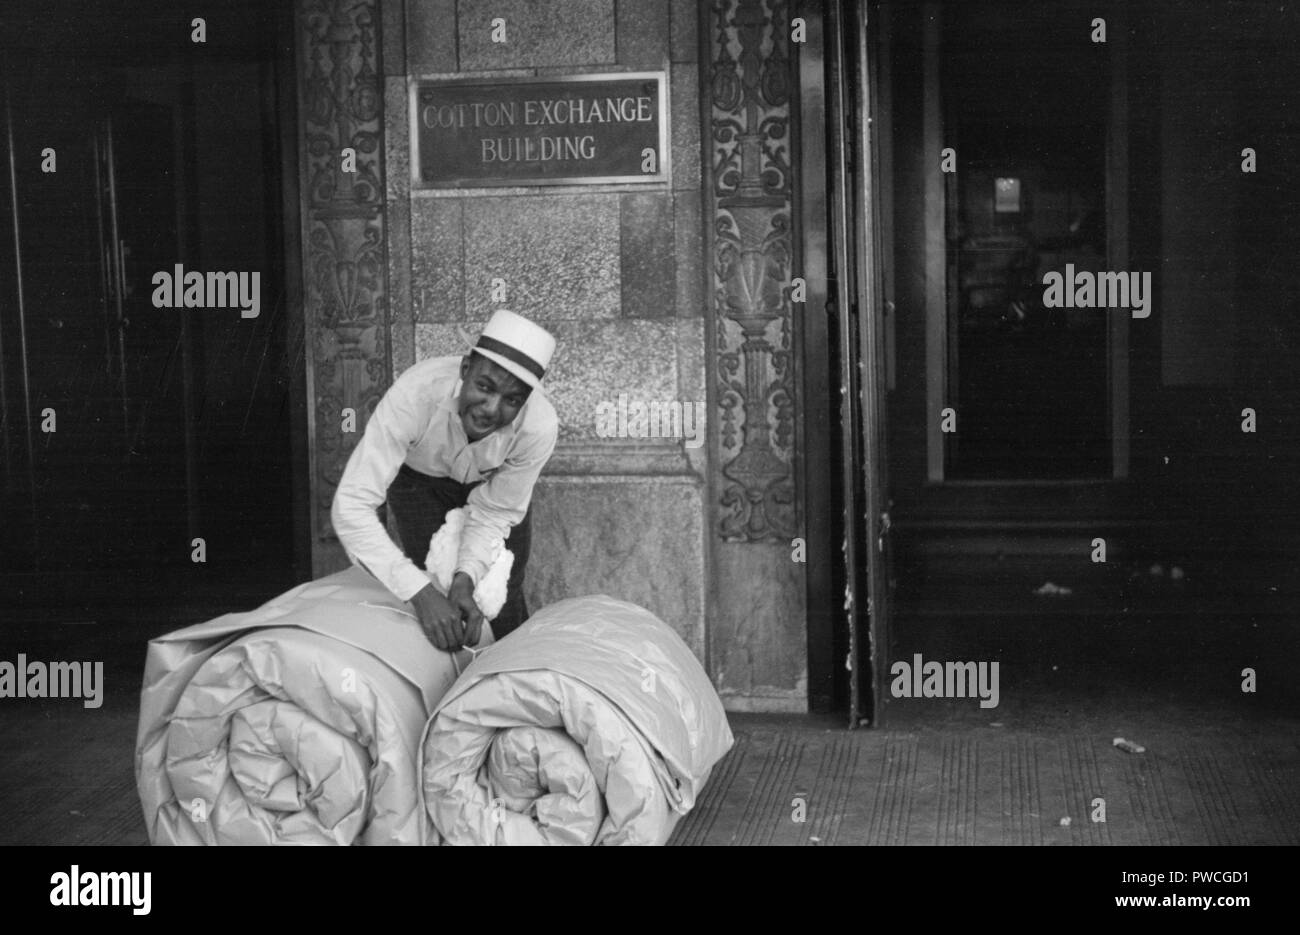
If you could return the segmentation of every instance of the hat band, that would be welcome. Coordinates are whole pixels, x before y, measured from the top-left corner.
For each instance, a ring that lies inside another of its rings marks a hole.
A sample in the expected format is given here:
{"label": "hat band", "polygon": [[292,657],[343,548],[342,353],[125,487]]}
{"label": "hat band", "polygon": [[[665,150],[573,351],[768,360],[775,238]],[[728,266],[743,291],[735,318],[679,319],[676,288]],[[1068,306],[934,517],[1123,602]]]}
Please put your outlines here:
{"label": "hat band", "polygon": [[515,348],[496,339],[486,336],[479,336],[476,347],[495,353],[526,369],[540,380],[544,376],[545,370],[538,362]]}

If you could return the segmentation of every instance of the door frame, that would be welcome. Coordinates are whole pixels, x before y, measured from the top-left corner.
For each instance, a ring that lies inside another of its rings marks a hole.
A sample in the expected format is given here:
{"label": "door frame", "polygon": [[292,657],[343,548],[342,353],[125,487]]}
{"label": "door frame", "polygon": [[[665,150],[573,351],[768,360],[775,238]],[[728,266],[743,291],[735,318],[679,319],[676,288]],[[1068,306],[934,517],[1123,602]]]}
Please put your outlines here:
{"label": "door frame", "polygon": [[829,153],[828,136],[834,129],[828,122],[828,76],[834,60],[829,60],[822,3],[813,2],[798,11],[806,23],[806,41],[798,50],[799,123],[798,168],[801,243],[799,275],[807,285],[800,332],[805,427],[801,434],[801,467],[805,546],[808,708],[811,712],[828,713],[849,706],[847,672],[843,661],[848,651],[847,629],[843,626],[841,588],[843,580],[839,547],[843,527],[833,514],[837,507],[829,468],[836,453],[832,450],[832,382],[828,360],[833,309],[830,291],[829,194],[826,180]]}
{"label": "door frame", "polygon": [[[888,356],[885,345],[888,307],[885,295],[883,242],[881,236],[881,155],[873,115],[879,113],[876,47],[872,41],[875,26],[866,5],[855,4],[846,25],[856,66],[849,73],[857,84],[850,91],[853,104],[850,172],[855,182],[853,210],[855,290],[858,329],[855,359],[859,373],[859,428],[862,450],[864,552],[867,599],[862,609],[866,617],[865,636],[869,663],[854,674],[860,694],[870,698],[870,714],[858,722],[882,727],[886,710],[885,693],[888,676],[892,608],[889,535],[890,517],[887,434]],[[863,677],[870,680],[868,685],[860,686]]]}
{"label": "door frame", "polygon": [[849,727],[880,726],[886,671],[890,607],[887,532],[889,526],[885,448],[886,326],[877,184],[880,160],[870,115],[875,109],[873,67],[866,13],[850,0],[828,0],[799,9],[807,25],[807,39],[800,51],[800,156],[803,230],[802,273],[808,287],[802,331],[805,358],[804,388],[809,425],[804,434],[805,501],[807,525],[809,702],[816,711],[831,697],[839,710],[847,706]]}

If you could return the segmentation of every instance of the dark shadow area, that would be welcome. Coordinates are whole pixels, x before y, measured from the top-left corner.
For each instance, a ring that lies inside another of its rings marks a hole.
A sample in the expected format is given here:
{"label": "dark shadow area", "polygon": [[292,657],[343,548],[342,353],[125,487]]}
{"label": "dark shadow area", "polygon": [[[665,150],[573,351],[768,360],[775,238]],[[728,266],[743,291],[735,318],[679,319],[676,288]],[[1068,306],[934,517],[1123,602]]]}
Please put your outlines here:
{"label": "dark shadow area", "polygon": [[1075,270],[1097,273],[1107,268],[1105,175],[1110,62],[1104,46],[1079,41],[1080,17],[1054,7],[1010,8],[967,3],[945,9],[940,47],[945,146],[954,150],[954,172],[946,173],[949,310],[949,403],[961,420],[947,447],[947,476],[954,479],[1100,477],[1110,470],[1106,308],[1054,308],[1044,303],[1044,276]]}
{"label": "dark shadow area", "polygon": [[[1300,547],[1300,386],[1297,382],[1300,198],[1291,180],[1300,170],[1299,10],[1253,3],[1185,3],[1151,0],[1139,4],[881,3],[889,23],[876,48],[889,51],[891,174],[889,178],[897,366],[889,403],[892,575],[898,590],[889,659],[910,659],[915,651],[957,659],[1001,659],[1028,707],[1060,712],[1071,693],[1285,714],[1297,712],[1296,556]],[[1133,318],[1130,309],[1047,308],[1045,275],[1070,267],[1078,274],[1104,271],[1151,276],[1150,315]],[[945,404],[957,410],[956,431],[934,439],[932,422]],[[1255,694],[1242,693],[1243,668],[1274,672]],[[956,171],[934,182],[941,147],[956,149]],[[937,257],[946,276],[943,290],[932,289]],[[1106,42],[1096,41],[1097,17],[1105,20]],[[934,477],[937,443],[944,470]]]}
{"label": "dark shadow area", "polygon": [[[6,2],[0,40],[6,107],[0,178],[0,369],[4,430],[3,604],[26,616],[45,614],[50,620],[114,616],[122,609],[179,604],[192,594],[248,595],[259,602],[296,580],[290,382],[302,374],[301,326],[293,327],[287,306],[281,138],[282,101],[276,65],[290,54],[287,6],[241,0],[218,0],[197,12],[164,0],[118,3]],[[194,16],[204,17],[204,42],[195,42]]]}

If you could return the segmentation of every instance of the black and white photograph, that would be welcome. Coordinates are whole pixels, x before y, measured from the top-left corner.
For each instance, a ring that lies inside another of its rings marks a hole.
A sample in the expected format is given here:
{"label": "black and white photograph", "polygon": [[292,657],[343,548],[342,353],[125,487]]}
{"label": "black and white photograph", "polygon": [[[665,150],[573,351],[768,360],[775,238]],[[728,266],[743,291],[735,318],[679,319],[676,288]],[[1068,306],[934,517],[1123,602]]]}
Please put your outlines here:
{"label": "black and white photograph", "polygon": [[344,845],[1003,846],[993,861],[1045,864],[1026,847],[1127,847],[1085,880],[1089,898],[1115,918],[1151,906],[1240,918],[1252,905],[1245,853],[1300,842],[1300,1],[1262,0],[5,0],[0,8],[0,470],[0,843],[72,854],[34,902],[150,914],[146,884],[112,878],[112,845]]}

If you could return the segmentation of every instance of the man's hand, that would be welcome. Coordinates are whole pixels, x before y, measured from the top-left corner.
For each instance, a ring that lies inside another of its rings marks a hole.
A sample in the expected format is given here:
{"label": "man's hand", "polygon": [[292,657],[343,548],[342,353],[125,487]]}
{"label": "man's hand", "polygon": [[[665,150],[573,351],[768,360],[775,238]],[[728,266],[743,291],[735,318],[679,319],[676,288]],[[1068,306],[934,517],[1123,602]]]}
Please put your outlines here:
{"label": "man's hand", "polygon": [[410,600],[425,636],[439,649],[452,652],[459,650],[462,645],[461,609],[445,597],[430,583],[413,596]]}
{"label": "man's hand", "polygon": [[473,598],[474,584],[467,574],[460,572],[455,575],[447,597],[449,601],[457,610],[466,624],[463,641],[465,646],[473,646],[477,644],[482,626],[485,621],[484,616]]}

